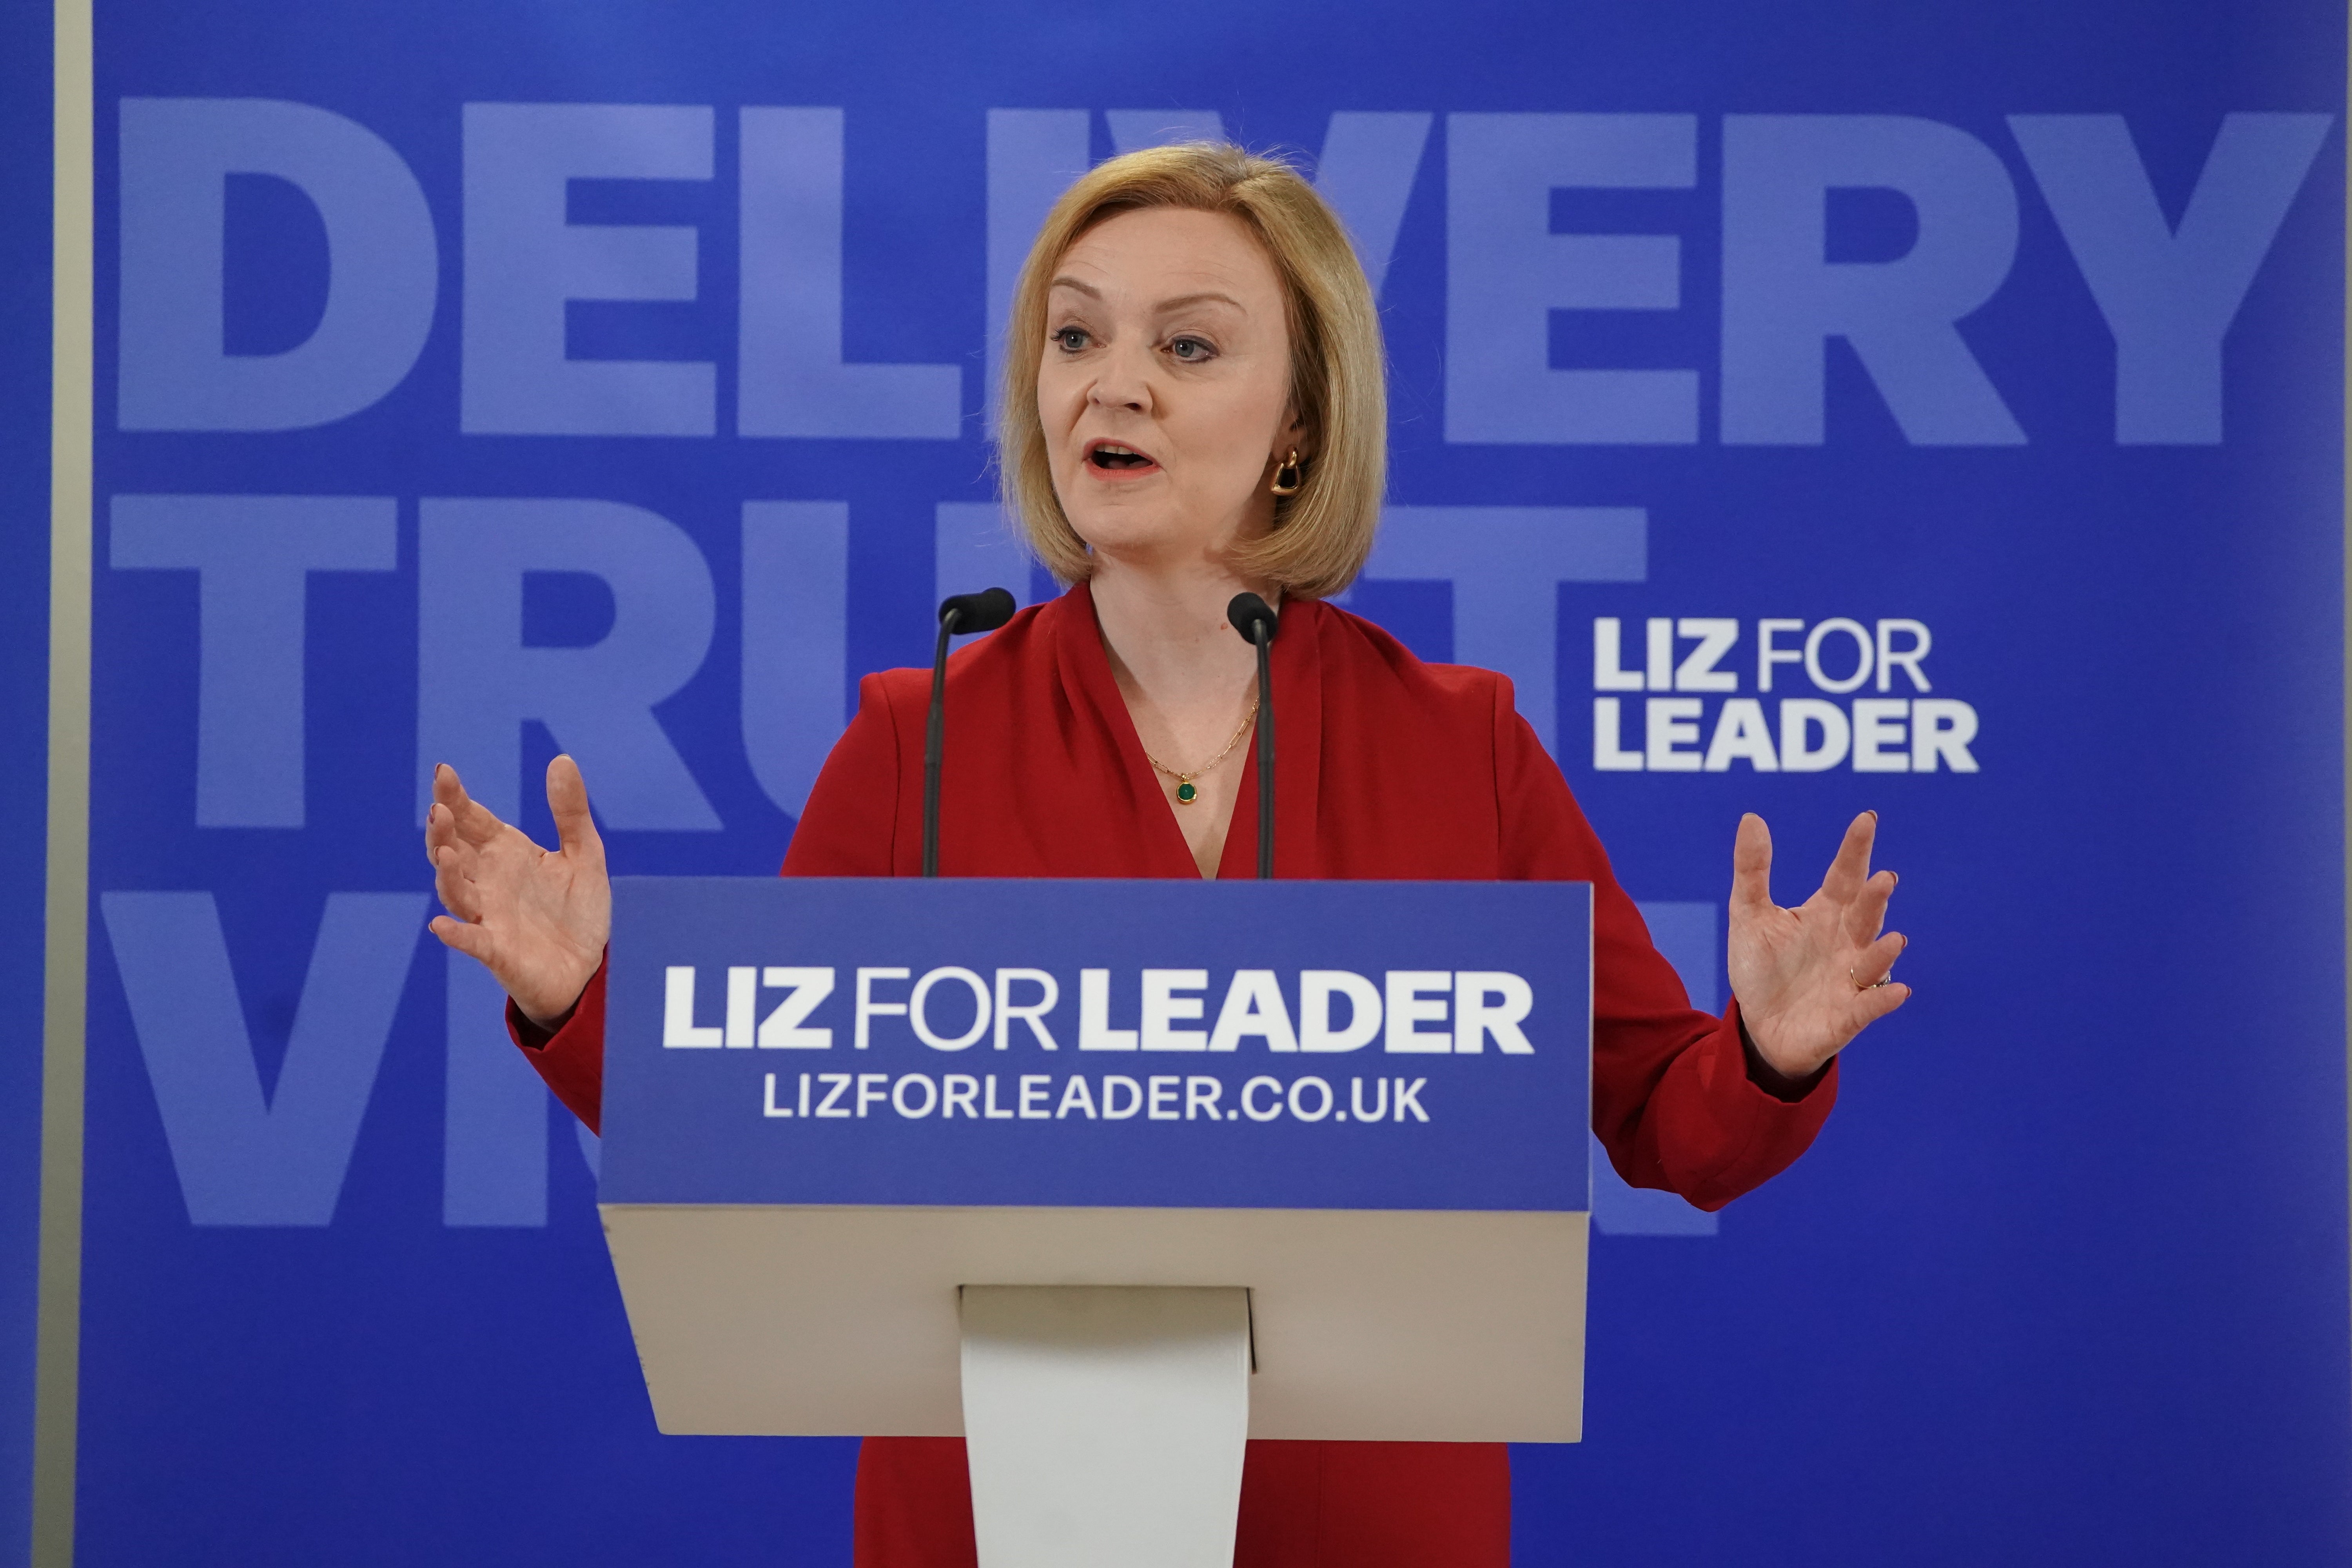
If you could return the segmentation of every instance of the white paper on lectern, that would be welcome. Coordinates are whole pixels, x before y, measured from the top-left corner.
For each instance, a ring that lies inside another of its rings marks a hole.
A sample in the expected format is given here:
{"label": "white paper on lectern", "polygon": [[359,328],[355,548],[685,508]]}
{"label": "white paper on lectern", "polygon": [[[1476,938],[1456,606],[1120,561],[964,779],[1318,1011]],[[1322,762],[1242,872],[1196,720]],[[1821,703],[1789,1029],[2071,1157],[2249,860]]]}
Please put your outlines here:
{"label": "white paper on lectern", "polygon": [[1248,1295],[1235,1288],[973,1287],[961,1293],[961,1386],[979,1563],[987,1568],[1224,1568],[1232,1563],[1247,1432],[1250,1353]]}

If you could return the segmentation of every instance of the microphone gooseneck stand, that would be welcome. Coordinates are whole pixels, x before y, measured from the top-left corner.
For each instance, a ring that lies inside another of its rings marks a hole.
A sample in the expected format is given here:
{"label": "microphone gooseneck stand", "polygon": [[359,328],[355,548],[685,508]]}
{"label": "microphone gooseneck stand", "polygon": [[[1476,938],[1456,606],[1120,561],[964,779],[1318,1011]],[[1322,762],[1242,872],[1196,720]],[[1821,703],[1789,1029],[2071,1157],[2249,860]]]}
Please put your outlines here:
{"label": "microphone gooseneck stand", "polygon": [[1276,726],[1270,676],[1270,646],[1278,626],[1276,614],[1259,595],[1245,593],[1235,596],[1228,605],[1228,621],[1255,648],[1258,682],[1258,704],[1255,734],[1258,768],[1258,879],[1270,879],[1274,877]]}
{"label": "microphone gooseneck stand", "polygon": [[940,606],[925,751],[925,785],[921,876],[938,877],[941,779],[944,742],[944,676],[950,637],[996,630],[1013,616],[1017,607],[1010,592],[998,586],[977,593],[950,596]]}

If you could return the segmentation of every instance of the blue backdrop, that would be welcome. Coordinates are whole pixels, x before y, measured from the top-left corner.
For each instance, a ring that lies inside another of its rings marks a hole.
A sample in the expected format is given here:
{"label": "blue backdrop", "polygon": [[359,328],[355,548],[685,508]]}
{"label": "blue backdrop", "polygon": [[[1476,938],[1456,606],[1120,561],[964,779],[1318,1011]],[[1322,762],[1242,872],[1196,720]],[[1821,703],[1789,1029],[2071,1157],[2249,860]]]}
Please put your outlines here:
{"label": "blue backdrop", "polygon": [[86,1563],[846,1562],[852,1443],[657,1437],[592,1210],[595,1154],[504,1045],[492,988],[425,937],[420,781],[438,759],[545,839],[535,780],[559,744],[583,760],[619,871],[766,874],[865,669],[922,661],[937,595],[995,581],[1040,591],[994,536],[983,413],[1010,270],[1061,183],[1111,151],[1202,131],[1297,151],[1346,216],[1380,288],[1392,366],[1393,510],[1354,606],[1429,656],[1505,668],[1695,993],[1714,1004],[1732,825],[1751,807],[1775,826],[1784,900],[1801,898],[1853,811],[1878,808],[1917,1000],[1852,1054],[1837,1115],[1798,1168],[1710,1224],[1673,1202],[1597,1186],[1587,1441],[1514,1454],[1521,1560],[1607,1563],[2339,1563],[2352,1549],[2340,763],[2344,10],[2317,1],[1705,5],[700,5],[100,1],[98,12],[98,588],[79,1553]]}

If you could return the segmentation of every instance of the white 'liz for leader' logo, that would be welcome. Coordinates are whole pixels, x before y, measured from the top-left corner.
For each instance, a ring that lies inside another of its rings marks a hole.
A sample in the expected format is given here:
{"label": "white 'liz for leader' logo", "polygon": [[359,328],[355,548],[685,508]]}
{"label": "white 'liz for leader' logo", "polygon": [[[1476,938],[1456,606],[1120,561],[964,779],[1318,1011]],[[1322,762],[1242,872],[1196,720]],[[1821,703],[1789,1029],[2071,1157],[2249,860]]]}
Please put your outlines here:
{"label": "white 'liz for leader' logo", "polygon": [[[1499,971],[1390,970],[1377,979],[1347,970],[1297,970],[1288,987],[1273,969],[1231,971],[1213,1025],[1206,1016],[1212,974],[1206,969],[1146,968],[1131,973],[1135,1027],[1112,1026],[1113,971],[1087,967],[1079,971],[1074,1041],[1080,1051],[1234,1052],[1247,1039],[1273,1053],[1342,1053],[1360,1050],[1379,1038],[1388,1053],[1480,1055],[1490,1039],[1503,1056],[1535,1053],[1524,1026],[1536,1005],[1533,986],[1520,974]],[[1000,967],[990,976],[960,965],[931,968],[917,977],[908,966],[856,967],[847,1007],[854,1049],[870,1049],[901,1032],[936,1051],[961,1052],[992,1036],[993,1048],[1005,1051],[1017,1037],[1048,1052],[1061,1049],[1063,985],[1054,973],[1039,968]],[[835,967],[728,965],[719,1021],[700,1022],[696,966],[666,968],[663,1043],[667,1048],[831,1049],[836,1030],[820,1016],[839,1016]],[[762,992],[782,994],[761,1016]]]}
{"label": "white 'liz for leader' logo", "polygon": [[1673,693],[1645,697],[1640,721],[1631,721],[1630,699],[1598,695],[1593,701],[1593,768],[1600,772],[1722,773],[1739,763],[1755,772],[1822,773],[1844,765],[1858,773],[1977,773],[1978,714],[1969,702],[1935,695],[1925,667],[1934,641],[1927,625],[1914,618],[1879,618],[1870,627],[1854,619],[1760,618],[1752,624],[1752,668],[1758,694],[1773,693],[1777,669],[1785,684],[1800,670],[1811,688],[1845,702],[1811,696],[1724,696],[1709,713],[1710,694],[1739,692],[1743,623],[1730,617],[1647,617],[1641,663],[1627,668],[1627,631],[1618,617],[1597,617],[1592,624],[1594,691]]}

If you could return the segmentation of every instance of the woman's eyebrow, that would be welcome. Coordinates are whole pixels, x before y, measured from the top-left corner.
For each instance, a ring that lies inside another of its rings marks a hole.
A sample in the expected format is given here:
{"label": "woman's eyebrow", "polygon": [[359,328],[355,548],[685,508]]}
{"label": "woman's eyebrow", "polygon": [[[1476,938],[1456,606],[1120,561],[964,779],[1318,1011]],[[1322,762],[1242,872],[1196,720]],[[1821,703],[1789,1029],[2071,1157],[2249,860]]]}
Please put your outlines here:
{"label": "woman's eyebrow", "polygon": [[1202,291],[1160,301],[1155,309],[1160,312],[1168,312],[1195,304],[1213,302],[1224,304],[1244,314],[1248,314],[1245,307],[1228,295],[1213,291]]}
{"label": "woman's eyebrow", "polygon": [[[1208,303],[1223,304],[1244,315],[1248,314],[1247,309],[1231,296],[1218,291],[1200,291],[1159,301],[1154,308],[1155,314],[1163,314],[1195,305]],[[1100,289],[1076,278],[1064,276],[1055,278],[1049,287],[1049,291],[1066,289],[1080,293],[1099,302],[1105,298]]]}

